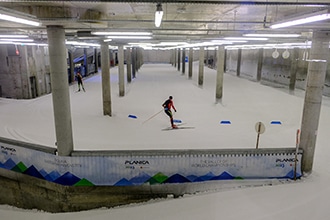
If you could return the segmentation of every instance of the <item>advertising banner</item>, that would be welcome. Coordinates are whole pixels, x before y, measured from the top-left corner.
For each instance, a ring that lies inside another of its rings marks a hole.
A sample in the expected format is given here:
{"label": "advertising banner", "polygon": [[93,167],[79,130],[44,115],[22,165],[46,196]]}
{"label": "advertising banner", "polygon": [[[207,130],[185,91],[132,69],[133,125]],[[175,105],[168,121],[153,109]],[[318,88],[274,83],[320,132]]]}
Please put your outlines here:
{"label": "advertising banner", "polygon": [[127,156],[78,156],[66,157],[54,155],[39,151],[0,142],[0,168],[11,170],[63,185],[78,186],[88,185],[127,186],[149,184],[185,183],[196,182],[241,179],[287,178],[293,178],[296,164],[297,177],[301,177],[301,170],[300,165],[302,155],[298,153],[297,162],[295,164],[295,153],[257,154],[232,154],[228,153],[206,154],[191,153],[175,155],[142,155],[135,156],[128,153]]}

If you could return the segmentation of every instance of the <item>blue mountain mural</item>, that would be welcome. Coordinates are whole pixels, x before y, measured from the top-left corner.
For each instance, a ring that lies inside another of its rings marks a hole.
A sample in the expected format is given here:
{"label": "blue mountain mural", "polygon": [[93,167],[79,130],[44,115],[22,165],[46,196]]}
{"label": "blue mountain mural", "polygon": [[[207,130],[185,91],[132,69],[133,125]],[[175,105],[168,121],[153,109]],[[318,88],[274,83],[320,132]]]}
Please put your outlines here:
{"label": "blue mountain mural", "polygon": [[211,172],[208,173],[195,179],[194,182],[201,182],[205,181],[210,180],[216,176]]}
{"label": "blue mountain mural", "polygon": [[39,173],[45,178],[48,174],[44,169],[40,169],[42,170],[39,170]]}
{"label": "blue mountain mural", "polygon": [[133,184],[125,178],[122,179],[118,181],[118,182],[113,185],[115,186],[132,186]]}
{"label": "blue mountain mural", "polygon": [[61,176],[57,171],[52,171],[52,172],[45,176],[45,179],[52,182],[57,179]]}
{"label": "blue mountain mural", "polygon": [[[293,179],[294,177],[294,170],[291,170],[287,175],[282,178],[289,178]],[[296,174],[296,178],[302,177],[301,176],[301,175],[298,171]]]}
{"label": "blue mountain mural", "polygon": [[4,167],[7,169],[11,170],[12,168],[16,166],[16,163],[11,159],[9,159],[4,163]]}
{"label": "blue mountain mural", "polygon": [[69,172],[66,172],[65,174],[55,180],[54,182],[62,185],[66,185],[71,186],[78,182],[79,180],[80,182],[80,178],[77,177]]}
{"label": "blue mountain mural", "polygon": [[23,172],[23,173],[37,178],[44,179],[44,178],[34,166],[30,166],[28,169]]}
{"label": "blue mountain mural", "polygon": [[145,173],[142,173],[138,176],[134,177],[128,181],[132,183],[135,185],[139,185],[144,183],[148,181],[151,177],[151,176]]}
{"label": "blue mountain mural", "polygon": [[197,178],[200,178],[198,176],[194,175],[190,175],[186,177],[190,182],[194,182]]}
{"label": "blue mountain mural", "polygon": [[168,178],[165,182],[166,183],[183,183],[190,182],[188,179],[183,176],[179,174],[176,174]]}
{"label": "blue mountain mural", "polygon": [[227,172],[226,171],[222,173],[218,176],[216,176],[210,179],[211,180],[229,180],[234,179],[234,176],[233,176]]}

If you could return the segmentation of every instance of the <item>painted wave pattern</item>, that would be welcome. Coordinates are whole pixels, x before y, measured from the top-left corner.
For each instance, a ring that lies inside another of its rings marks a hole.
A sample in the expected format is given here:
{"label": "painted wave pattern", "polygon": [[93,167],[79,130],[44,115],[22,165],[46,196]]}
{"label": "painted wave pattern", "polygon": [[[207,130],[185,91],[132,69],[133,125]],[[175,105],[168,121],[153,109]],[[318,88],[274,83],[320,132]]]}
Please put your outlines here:
{"label": "painted wave pattern", "polygon": [[[219,175],[216,175],[210,172],[202,176],[197,176],[193,175],[185,176],[179,174],[175,174],[171,176],[167,176],[160,172],[152,176],[151,176],[146,173],[142,173],[138,176],[134,177],[130,179],[123,178],[116,182],[113,186],[127,186],[142,185],[146,184],[151,185],[157,184],[178,183],[188,183],[209,181],[218,180],[239,180],[244,178],[240,177],[236,177],[227,172],[224,172]],[[42,169],[38,170],[33,166],[27,167],[24,163],[20,162],[16,164],[12,159],[8,159],[5,163],[0,163],[0,168],[6,169],[21,173],[41,179],[42,179],[59,184],[69,186],[95,186],[92,182],[84,178],[80,178],[69,172],[67,172],[62,175],[58,171],[53,171],[49,173]],[[292,170],[285,176],[281,178],[294,178],[294,171]],[[300,173],[297,177],[301,177]],[[280,177],[272,177],[274,178],[278,178]]]}

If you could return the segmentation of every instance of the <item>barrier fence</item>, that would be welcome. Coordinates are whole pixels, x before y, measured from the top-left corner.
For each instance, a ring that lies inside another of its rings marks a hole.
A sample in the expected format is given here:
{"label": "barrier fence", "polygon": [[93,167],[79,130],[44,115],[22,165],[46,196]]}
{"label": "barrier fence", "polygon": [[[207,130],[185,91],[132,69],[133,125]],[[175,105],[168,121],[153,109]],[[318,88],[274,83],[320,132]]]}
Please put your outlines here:
{"label": "barrier fence", "polygon": [[185,150],[121,151],[78,151],[72,152],[72,156],[66,157],[55,155],[56,149],[2,138],[0,138],[0,168],[11,170],[59,184],[69,186],[130,186],[179,183],[192,183],[210,181],[252,179],[283,178],[292,179],[301,176],[301,162],[302,152],[300,149],[296,158],[295,156],[296,148],[246,149],[225,149]]}

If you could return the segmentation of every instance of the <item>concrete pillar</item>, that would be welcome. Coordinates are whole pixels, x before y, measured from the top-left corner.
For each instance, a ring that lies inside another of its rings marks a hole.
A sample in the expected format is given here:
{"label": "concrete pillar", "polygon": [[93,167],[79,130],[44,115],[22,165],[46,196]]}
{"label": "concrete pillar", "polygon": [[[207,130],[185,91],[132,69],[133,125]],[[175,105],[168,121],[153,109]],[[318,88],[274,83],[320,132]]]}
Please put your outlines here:
{"label": "concrete pillar", "polygon": [[221,102],[223,94],[223,81],[224,69],[224,65],[225,51],[224,46],[218,46],[217,55],[217,70],[216,87],[216,102]]}
{"label": "concrete pillar", "polygon": [[119,96],[121,96],[121,97],[125,95],[125,79],[124,62],[124,52],[123,45],[119,45],[121,46],[118,46],[118,69],[119,77],[118,75],[119,83]]}
{"label": "concrete pillar", "polygon": [[227,67],[226,62],[227,64],[226,60],[227,62],[227,51],[225,48],[225,52],[224,63],[224,72],[226,72]]}
{"label": "concrete pillar", "polygon": [[204,47],[200,47],[199,54],[199,70],[198,81],[198,85],[201,85],[199,86],[203,85],[204,73]]}
{"label": "concrete pillar", "polygon": [[192,66],[193,62],[193,48],[189,48],[189,53],[188,64],[189,68],[188,73],[188,78],[190,79],[192,78],[193,68],[193,64]]}
{"label": "concrete pillar", "polygon": [[130,83],[131,83],[132,79],[132,72],[131,59],[132,61],[131,56],[132,56],[131,53],[131,48],[127,48],[126,53],[126,58],[127,74],[127,82]]}
{"label": "concrete pillar", "polygon": [[136,78],[136,48],[132,48],[132,58],[131,56],[132,60],[132,74],[133,78]]}
{"label": "concrete pillar", "polygon": [[299,52],[299,48],[295,48],[294,47],[293,52],[291,55],[291,61],[290,76],[289,89],[290,91],[294,91],[295,89],[296,78],[298,66]]}
{"label": "concrete pillar", "polygon": [[177,49],[174,49],[174,66],[176,69],[177,65]]}
{"label": "concrete pillar", "polygon": [[141,68],[144,63],[143,50],[141,47],[139,50],[139,55],[140,61],[139,70]]}
{"label": "concrete pillar", "polygon": [[184,47],[182,50],[182,73],[184,76],[185,72],[185,65],[186,67],[185,63],[186,51]]}
{"label": "concrete pillar", "polygon": [[136,48],[136,66],[135,64],[136,68],[136,72],[138,72],[140,68],[141,62],[140,52],[140,48]]}
{"label": "concrete pillar", "polygon": [[102,80],[102,90],[103,110],[103,114],[106,115],[112,116],[111,101],[111,96],[110,77],[110,66],[109,47],[107,42],[101,41],[101,60]]}
{"label": "concrete pillar", "polygon": [[259,82],[261,80],[262,70],[263,63],[264,49],[262,48],[260,48],[258,52],[258,57],[257,72],[257,81]]}
{"label": "concrete pillar", "polygon": [[307,80],[304,104],[301,127],[300,146],[303,150],[302,165],[302,172],[308,175],[312,172],[313,162],[319,121],[322,97],[323,88],[325,80],[327,65],[329,54],[329,32],[313,32],[312,44],[310,52],[310,58],[308,67]]}
{"label": "concrete pillar", "polygon": [[95,62],[94,65],[95,70],[94,73],[97,73],[98,71],[98,52],[96,47],[94,50],[94,59],[95,57],[94,62]]}
{"label": "concrete pillar", "polygon": [[75,82],[74,67],[73,56],[73,52],[68,52],[69,58],[70,73],[70,77],[71,83],[74,83]]}
{"label": "concrete pillar", "polygon": [[177,53],[178,51],[177,56],[177,70],[180,71],[181,67],[180,69],[181,65],[180,67],[181,61],[181,51],[179,48],[178,50]]}
{"label": "concrete pillar", "polygon": [[84,53],[84,66],[85,76],[88,76],[89,75],[89,71],[87,57],[88,57],[87,50],[86,48],[83,49]]}
{"label": "concrete pillar", "polygon": [[237,74],[235,74],[239,77],[240,76],[241,66],[241,61],[242,53],[242,49],[238,49],[237,64]]}
{"label": "concrete pillar", "polygon": [[67,52],[65,44],[65,32],[63,26],[47,26],[47,32],[49,49],[50,71],[51,75],[52,93],[56,137],[58,155],[63,156],[69,156],[73,150],[73,140],[72,127],[71,116],[70,101],[68,80],[67,71],[67,65],[66,54]]}

